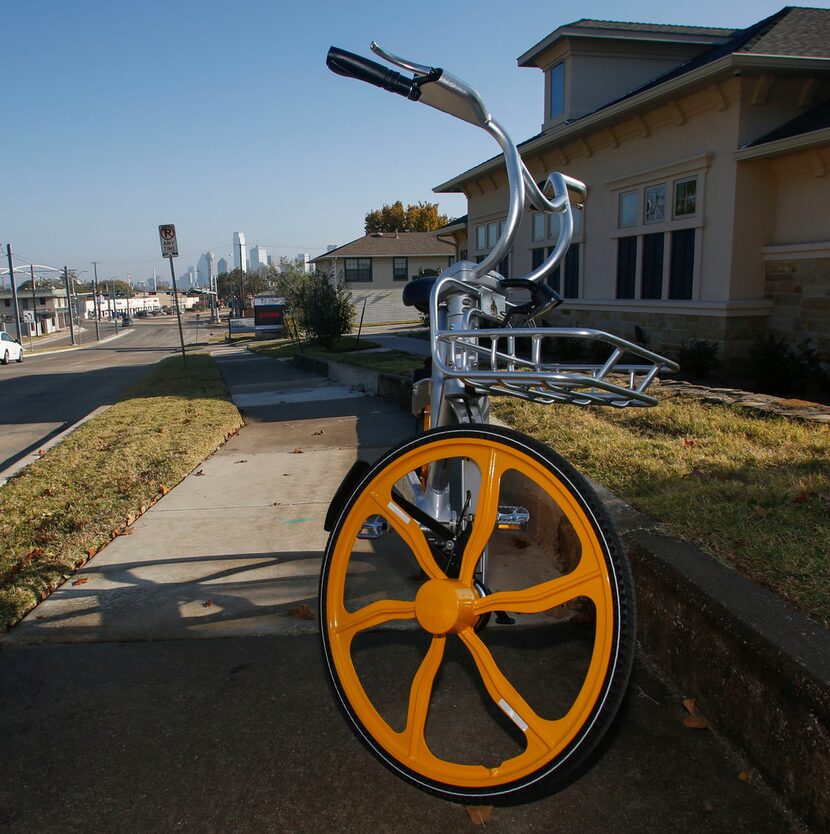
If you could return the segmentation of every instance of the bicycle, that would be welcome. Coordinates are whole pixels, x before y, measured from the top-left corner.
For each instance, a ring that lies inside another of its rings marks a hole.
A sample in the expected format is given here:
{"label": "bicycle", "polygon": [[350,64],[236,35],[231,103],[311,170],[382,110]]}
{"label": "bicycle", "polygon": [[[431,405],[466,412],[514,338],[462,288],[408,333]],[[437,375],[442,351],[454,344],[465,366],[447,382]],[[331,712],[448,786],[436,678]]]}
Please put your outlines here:
{"label": "bicycle", "polygon": [[[403,302],[429,314],[432,363],[413,380],[413,410],[423,430],[386,453],[373,465],[358,460],[339,487],[325,519],[329,536],[320,578],[319,620],[325,661],[337,699],[353,730],[380,761],[411,784],[444,798],[469,803],[511,804],[531,799],[569,782],[580,770],[614,720],[627,686],[635,651],[635,600],[632,574],[619,538],[591,485],[555,451],[516,431],[488,424],[490,395],[507,395],[537,402],[625,407],[657,404],[646,390],[661,370],[677,370],[676,363],[601,330],[547,327],[545,319],[563,300],[544,280],[563,259],[574,229],[570,193],[585,201],[588,188],[580,181],[554,171],[540,189],[513,143],[471,87],[445,71],[396,57],[372,43],[372,52],[412,77],[332,46],[326,60],[331,70],[424,103],[485,129],[502,148],[509,181],[509,205],[501,237],[481,263],[458,261],[438,276],[405,284]],[[510,248],[527,205],[559,218],[559,240],[542,264],[523,278],[506,279],[494,270]],[[560,361],[561,342],[585,339],[610,351],[604,362],[590,366]]]}

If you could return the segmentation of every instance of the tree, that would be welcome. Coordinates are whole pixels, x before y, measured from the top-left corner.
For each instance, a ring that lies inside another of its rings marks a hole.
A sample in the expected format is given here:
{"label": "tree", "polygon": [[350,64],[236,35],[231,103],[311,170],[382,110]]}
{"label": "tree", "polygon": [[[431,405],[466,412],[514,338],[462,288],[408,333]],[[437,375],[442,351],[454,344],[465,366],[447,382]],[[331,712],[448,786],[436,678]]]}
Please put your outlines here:
{"label": "tree", "polygon": [[365,232],[369,234],[383,232],[429,232],[437,229],[449,222],[448,216],[438,213],[438,203],[421,202],[404,207],[400,200],[390,205],[386,204],[380,209],[368,212],[365,216]]}
{"label": "tree", "polygon": [[307,338],[315,339],[329,349],[342,335],[350,331],[354,322],[355,310],[350,291],[344,282],[319,272],[309,276],[303,272],[302,278],[298,275],[292,282],[287,295],[291,309],[291,316]]}
{"label": "tree", "polygon": [[265,275],[243,271],[237,268],[227,273],[220,273],[217,277],[217,287],[218,297],[226,304],[239,297],[240,293],[244,294],[245,299],[270,289]]}

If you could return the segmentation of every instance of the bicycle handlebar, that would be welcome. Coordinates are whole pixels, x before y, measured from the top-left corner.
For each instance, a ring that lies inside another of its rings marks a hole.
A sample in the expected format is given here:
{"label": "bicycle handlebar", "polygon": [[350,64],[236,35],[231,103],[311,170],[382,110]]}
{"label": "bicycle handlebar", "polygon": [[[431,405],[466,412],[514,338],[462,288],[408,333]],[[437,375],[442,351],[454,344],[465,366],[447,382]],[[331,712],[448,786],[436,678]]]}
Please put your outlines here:
{"label": "bicycle handlebar", "polygon": [[341,76],[354,78],[374,85],[390,92],[396,93],[412,100],[420,99],[420,88],[414,79],[408,79],[397,72],[389,69],[378,63],[342,49],[332,46],[328,52],[326,62],[329,69]]}
{"label": "bicycle handlebar", "polygon": [[496,140],[503,152],[507,171],[510,194],[508,211],[501,236],[487,256],[472,269],[472,277],[479,280],[498,264],[511,247],[524,213],[526,202],[536,210],[560,215],[560,234],[554,249],[539,267],[523,278],[538,284],[555,269],[567,250],[573,234],[573,221],[568,190],[572,191],[584,200],[588,193],[587,185],[574,178],[555,171],[550,174],[544,188],[540,189],[521,158],[516,144],[496,121],[492,118],[475,90],[464,82],[440,69],[419,64],[387,53],[372,41],[371,48],[373,52],[394,65],[414,73],[414,77],[408,78],[373,61],[336,47],[330,47],[326,64],[335,73],[369,83],[414,101],[419,101],[484,129]]}

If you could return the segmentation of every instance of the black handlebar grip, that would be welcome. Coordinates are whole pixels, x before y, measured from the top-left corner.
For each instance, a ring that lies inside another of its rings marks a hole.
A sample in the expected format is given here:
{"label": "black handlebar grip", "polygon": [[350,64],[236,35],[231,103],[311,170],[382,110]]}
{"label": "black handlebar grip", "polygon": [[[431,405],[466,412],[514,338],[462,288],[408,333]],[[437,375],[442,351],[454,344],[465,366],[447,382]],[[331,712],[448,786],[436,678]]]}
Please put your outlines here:
{"label": "black handlebar grip", "polygon": [[412,100],[417,100],[420,95],[420,87],[414,80],[406,77],[378,63],[342,49],[332,46],[328,52],[326,62],[329,69],[339,75],[354,78],[374,85]]}

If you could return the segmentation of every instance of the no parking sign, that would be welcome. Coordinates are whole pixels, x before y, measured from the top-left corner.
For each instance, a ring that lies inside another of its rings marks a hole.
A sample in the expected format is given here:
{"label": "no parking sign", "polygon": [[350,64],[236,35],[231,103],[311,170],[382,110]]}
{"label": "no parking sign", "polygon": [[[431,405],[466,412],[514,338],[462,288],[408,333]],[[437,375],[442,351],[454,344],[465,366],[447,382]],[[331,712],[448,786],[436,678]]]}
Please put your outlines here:
{"label": "no parking sign", "polygon": [[159,231],[161,246],[162,256],[170,258],[174,257],[178,257],[178,251],[175,227],[173,224],[159,225]]}

